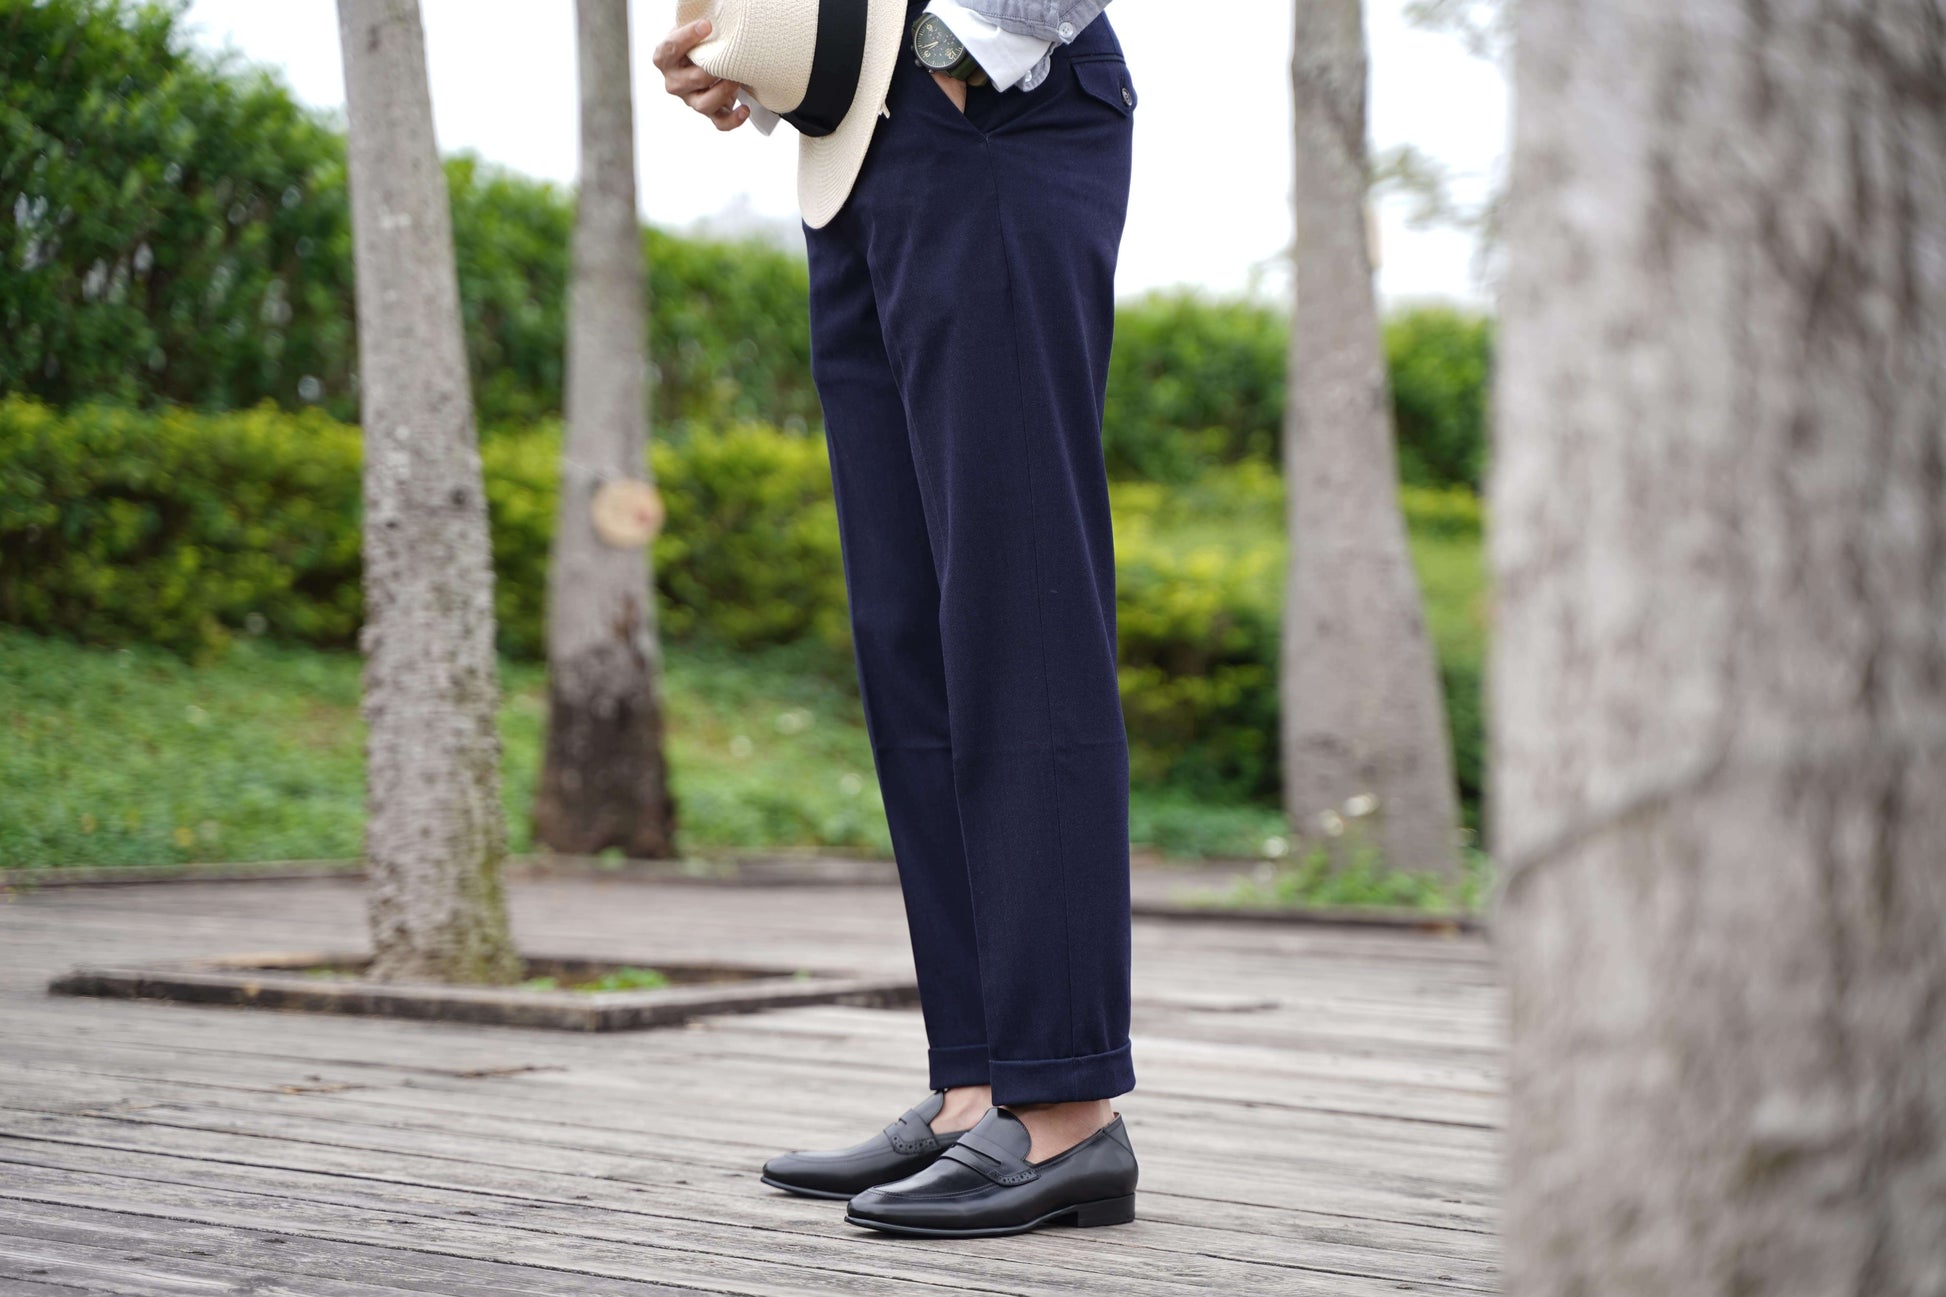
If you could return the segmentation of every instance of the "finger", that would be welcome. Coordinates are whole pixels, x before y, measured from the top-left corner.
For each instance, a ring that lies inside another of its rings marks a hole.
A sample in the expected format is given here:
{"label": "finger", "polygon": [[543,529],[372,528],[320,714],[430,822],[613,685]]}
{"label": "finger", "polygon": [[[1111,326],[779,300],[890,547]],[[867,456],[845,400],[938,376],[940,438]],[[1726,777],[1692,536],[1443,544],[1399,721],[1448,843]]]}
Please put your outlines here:
{"label": "finger", "polygon": [[708,19],[700,19],[674,29],[656,45],[652,55],[652,63],[657,69],[666,73],[680,65],[690,51],[710,33],[711,25]]}
{"label": "finger", "polygon": [[719,131],[732,131],[749,119],[749,108],[745,105],[740,105],[725,113],[719,114],[712,120]]}
{"label": "finger", "polygon": [[709,89],[720,80],[702,68],[689,64],[665,74],[665,87],[670,94],[680,97]]}
{"label": "finger", "polygon": [[707,116],[713,116],[735,104],[739,87],[737,82],[724,80],[706,90],[685,96],[685,102],[696,111]]}

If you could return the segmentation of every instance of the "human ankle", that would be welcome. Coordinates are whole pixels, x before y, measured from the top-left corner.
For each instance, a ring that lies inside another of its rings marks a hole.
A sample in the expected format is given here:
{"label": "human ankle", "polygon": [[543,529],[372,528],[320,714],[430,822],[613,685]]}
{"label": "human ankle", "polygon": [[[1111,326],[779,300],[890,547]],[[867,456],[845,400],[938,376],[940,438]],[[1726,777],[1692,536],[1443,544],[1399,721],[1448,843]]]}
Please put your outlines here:
{"label": "human ankle", "polygon": [[935,1133],[959,1132],[971,1128],[992,1105],[990,1085],[951,1087],[946,1090],[941,1110],[929,1123]]}
{"label": "human ankle", "polygon": [[1110,1099],[1099,1099],[1073,1102],[1005,1105],[1026,1127],[1033,1141],[1027,1161],[1038,1163],[1054,1157],[1086,1139],[1112,1122],[1115,1114]]}

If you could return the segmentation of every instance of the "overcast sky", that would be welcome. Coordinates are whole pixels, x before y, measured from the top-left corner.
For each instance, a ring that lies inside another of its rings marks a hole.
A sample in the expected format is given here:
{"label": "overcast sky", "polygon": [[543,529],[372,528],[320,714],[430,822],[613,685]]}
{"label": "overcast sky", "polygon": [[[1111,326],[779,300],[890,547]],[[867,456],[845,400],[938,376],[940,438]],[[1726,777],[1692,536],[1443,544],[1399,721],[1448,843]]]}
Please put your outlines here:
{"label": "overcast sky", "polygon": [[[1291,163],[1288,64],[1292,16],[1289,0],[1237,0],[1192,6],[1180,0],[1119,0],[1107,10],[1121,40],[1140,99],[1136,122],[1134,183],[1118,283],[1123,295],[1181,283],[1221,292],[1284,290],[1275,259],[1288,240]],[[576,99],[571,0],[423,0],[437,134],[442,150],[465,149],[529,175],[571,185],[576,167]],[[673,20],[674,0],[633,0],[642,204],[649,220],[676,227],[738,209],[795,223],[795,144],[787,127],[767,139],[746,126],[724,137],[662,90],[648,53]],[[1399,0],[1367,0],[1372,60],[1372,135],[1376,148],[1412,143],[1456,175],[1461,197],[1475,198],[1498,172],[1504,152],[1508,96],[1498,69],[1467,54],[1455,37],[1415,30],[1403,21]],[[200,42],[279,69],[301,100],[326,108],[343,106],[334,0],[192,0],[188,19]],[[1406,201],[1393,199],[1381,207],[1381,290],[1388,299],[1477,298],[1470,238],[1451,230],[1412,231],[1405,222]]]}

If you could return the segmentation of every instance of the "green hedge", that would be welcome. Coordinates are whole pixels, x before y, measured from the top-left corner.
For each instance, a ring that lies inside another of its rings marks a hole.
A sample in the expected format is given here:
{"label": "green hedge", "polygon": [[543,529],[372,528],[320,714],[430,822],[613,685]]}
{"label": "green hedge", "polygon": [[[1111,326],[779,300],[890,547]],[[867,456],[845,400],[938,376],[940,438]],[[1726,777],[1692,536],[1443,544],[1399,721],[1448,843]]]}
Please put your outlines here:
{"label": "green hedge", "polygon": [[[668,516],[654,549],[660,628],[670,638],[706,637],[738,648],[815,640],[835,666],[850,652],[843,577],[823,439],[785,434],[761,425],[738,425],[719,433],[653,443],[651,457]],[[555,516],[560,447],[558,426],[544,425],[527,434],[505,434],[482,447],[497,575],[496,604],[502,648],[517,657],[543,655],[546,569]]]}
{"label": "green hedge", "polygon": [[[268,407],[223,416],[84,405],[61,414],[25,398],[0,398],[0,621],[103,645],[149,641],[195,657],[217,651],[239,631],[340,648],[354,646],[361,612],[359,542],[361,441],[359,430],[315,411],[287,414]],[[823,442],[752,425],[654,446],[653,463],[669,510],[656,550],[664,630],[673,636],[704,634],[741,647],[816,639],[838,656],[848,651],[842,571]],[[526,658],[542,654],[547,554],[555,519],[559,426],[546,424],[482,446],[496,564],[496,607],[503,651]]]}
{"label": "green hedge", "polygon": [[[1126,302],[1118,310],[1105,416],[1104,447],[1111,475],[1188,484],[1211,467],[1250,461],[1278,464],[1287,367],[1288,319],[1282,308],[1253,300],[1214,299],[1193,291],[1165,291]],[[1383,323],[1383,341],[1393,399],[1401,481],[1412,486],[1482,488],[1487,451],[1487,404],[1492,351],[1492,322],[1477,313],[1450,306],[1428,305],[1394,310]]]}
{"label": "green hedge", "polygon": [[[192,655],[215,653],[238,632],[344,647],[354,645],[359,617],[359,431],[316,412],[292,415],[267,408],[219,417],[96,406],[59,413],[26,399],[0,399],[0,621],[101,644],[153,641]],[[1276,671],[1283,554],[1282,483],[1266,464],[1244,462],[1184,486],[1115,482],[1122,686],[1139,781],[1273,797],[1277,788]],[[655,552],[664,633],[743,646],[813,643],[837,683],[850,684],[849,632],[824,443],[754,424],[656,442],[652,459],[670,514]],[[1465,492],[1406,488],[1403,498],[1448,690],[1463,788],[1477,799],[1481,758],[1479,690],[1484,638],[1479,501]],[[539,655],[559,447],[559,429],[546,424],[484,445],[502,647],[520,658]]]}
{"label": "green hedge", "polygon": [[237,630],[250,629],[314,644],[354,644],[359,620],[360,439],[357,430],[315,412],[290,415],[267,408],[214,418],[178,411],[143,413],[110,406],[80,407],[64,415],[22,398],[0,399],[0,621],[103,645],[147,641],[195,655],[219,647]]}
{"label": "green hedge", "polygon": [[[64,405],[101,400],[228,411],[270,400],[289,410],[315,405],[340,418],[356,417],[356,337],[344,140],[333,116],[303,106],[271,72],[197,49],[185,35],[179,6],[102,0],[0,0],[0,277],[0,389]],[[647,230],[654,415],[660,423],[763,418],[789,426],[818,417],[810,383],[806,270],[801,259],[757,243],[711,243]],[[561,411],[572,195],[463,154],[446,162],[460,294],[476,404],[483,428],[525,424]]]}
{"label": "green hedge", "polygon": [[[1278,793],[1277,668],[1285,552],[1282,480],[1266,464],[1245,462],[1184,484],[1121,482],[1112,487],[1116,521],[1119,630],[1124,709],[1139,749],[1132,754],[1138,779],[1206,791],[1245,789],[1266,799]],[[1485,740],[1481,694],[1487,641],[1482,511],[1478,497],[1464,490],[1407,486],[1400,492],[1431,634],[1438,654],[1460,787],[1475,826],[1484,782]]]}

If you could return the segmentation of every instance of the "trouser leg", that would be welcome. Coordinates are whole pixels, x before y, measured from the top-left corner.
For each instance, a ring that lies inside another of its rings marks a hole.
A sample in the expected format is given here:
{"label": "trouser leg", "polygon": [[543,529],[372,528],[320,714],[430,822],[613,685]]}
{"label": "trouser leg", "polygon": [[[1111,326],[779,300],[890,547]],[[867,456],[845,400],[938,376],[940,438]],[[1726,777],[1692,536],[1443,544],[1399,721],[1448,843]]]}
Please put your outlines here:
{"label": "trouser leg", "polygon": [[952,775],[966,860],[994,1100],[1019,1103],[1111,1097],[1133,1088],[1129,1022],[1128,756],[1116,675],[1113,547],[1099,430],[1113,315],[1113,273],[1127,198],[1130,122],[1119,49],[1104,19],[1060,51],[1049,83],[1028,94],[977,94],[963,118],[926,74],[902,61],[867,164],[839,221],[864,251],[895,387],[902,401],[938,592],[939,647]]}
{"label": "trouser leg", "polygon": [[811,278],[814,376],[823,406],[859,678],[873,754],[897,861],[929,1044],[929,1084],[933,1089],[988,1083],[988,1055],[969,882],[955,792],[939,620],[939,590],[904,410],[888,360],[864,255],[844,228],[807,231]]}

